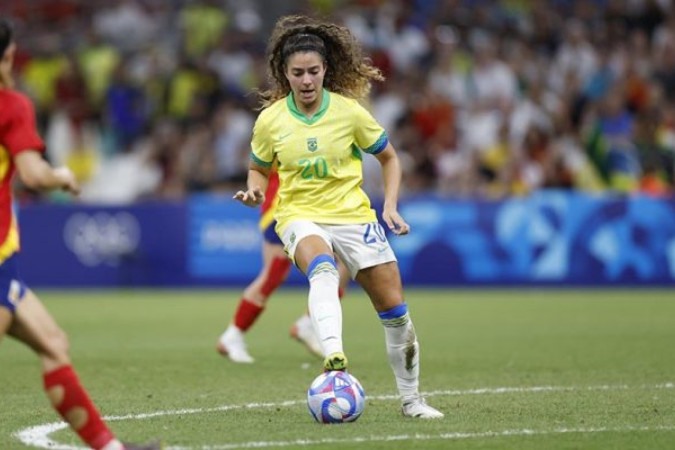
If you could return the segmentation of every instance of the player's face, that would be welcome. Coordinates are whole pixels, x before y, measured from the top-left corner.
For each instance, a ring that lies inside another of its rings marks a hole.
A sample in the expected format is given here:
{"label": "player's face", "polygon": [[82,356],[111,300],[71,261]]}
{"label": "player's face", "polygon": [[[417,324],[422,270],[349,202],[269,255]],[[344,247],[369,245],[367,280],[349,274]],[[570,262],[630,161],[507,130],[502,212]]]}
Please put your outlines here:
{"label": "player's face", "polygon": [[311,112],[320,105],[322,93],[324,76],[326,71],[326,67],[320,54],[316,52],[311,51],[309,52],[298,52],[291,55],[288,59],[286,65],[286,77],[288,80],[298,108],[306,112]]}

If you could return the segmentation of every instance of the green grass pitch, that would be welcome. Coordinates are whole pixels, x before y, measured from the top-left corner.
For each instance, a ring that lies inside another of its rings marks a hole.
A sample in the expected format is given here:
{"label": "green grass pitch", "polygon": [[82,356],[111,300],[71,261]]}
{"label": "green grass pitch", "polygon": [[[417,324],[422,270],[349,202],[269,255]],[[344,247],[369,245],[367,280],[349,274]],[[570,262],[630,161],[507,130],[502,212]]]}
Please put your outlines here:
{"label": "green grass pitch", "polygon": [[[70,337],[73,360],[81,378],[105,416],[112,417],[111,426],[123,440],[142,441],[160,437],[168,449],[300,448],[379,449],[672,449],[675,445],[675,290],[408,290],[406,294],[421,345],[421,385],[429,403],[446,413],[444,420],[422,422],[401,417],[393,377],[386,360],[383,331],[367,299],[358,288],[352,288],[344,300],[344,341],[353,374],[362,382],[368,397],[364,415],[352,425],[320,425],[313,422],[305,407],[305,392],[321,363],[288,336],[289,326],[307,305],[305,289],[283,289],[271,299],[268,309],[248,335],[249,349],[257,363],[236,366],[215,353],[215,341],[236,308],[239,292],[226,290],[37,291]],[[21,443],[15,433],[26,428],[59,422],[43,394],[37,358],[28,350],[7,337],[0,344],[0,450],[34,449]],[[81,446],[73,433],[64,429],[49,434],[39,429],[28,436],[34,441],[47,438],[65,450]]]}

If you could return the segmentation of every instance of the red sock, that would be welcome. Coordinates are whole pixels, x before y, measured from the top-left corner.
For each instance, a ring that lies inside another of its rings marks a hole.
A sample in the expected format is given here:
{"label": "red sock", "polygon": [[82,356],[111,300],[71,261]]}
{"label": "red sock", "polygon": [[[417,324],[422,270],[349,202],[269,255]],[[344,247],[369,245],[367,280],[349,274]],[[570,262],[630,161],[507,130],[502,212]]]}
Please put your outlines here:
{"label": "red sock", "polygon": [[64,366],[43,375],[44,387],[48,397],[56,410],[86,444],[95,450],[99,450],[115,438],[113,434],[102,420],[100,415],[87,393],[80,383],[76,373],[71,366]]}
{"label": "red sock", "polygon": [[264,308],[249,301],[243,298],[240,301],[240,302],[234,318],[234,323],[240,330],[245,331],[249,329],[257,319],[262,312]]}
{"label": "red sock", "polygon": [[272,261],[265,280],[261,288],[261,292],[266,298],[277,289],[286,279],[290,271],[292,262],[288,258],[282,257],[275,257]]}

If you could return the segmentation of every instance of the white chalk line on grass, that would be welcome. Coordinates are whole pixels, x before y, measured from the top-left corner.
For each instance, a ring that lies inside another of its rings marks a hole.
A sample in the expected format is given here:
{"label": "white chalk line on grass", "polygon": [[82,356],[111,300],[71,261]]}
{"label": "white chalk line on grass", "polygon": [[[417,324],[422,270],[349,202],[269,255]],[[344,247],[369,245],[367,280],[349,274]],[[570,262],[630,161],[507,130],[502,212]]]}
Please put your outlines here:
{"label": "white chalk line on grass", "polygon": [[[675,431],[675,425],[670,426],[601,428],[558,428],[550,430],[538,430],[522,429],[468,433],[454,432],[431,435],[420,434],[408,435],[354,437],[347,439],[333,439],[281,441],[256,441],[209,446],[193,447],[167,447],[167,450],[191,450],[197,448],[201,450],[226,450],[316,445],[323,444],[418,440],[455,440],[479,438],[557,434],[615,432],[646,431]],[[527,393],[589,391],[613,391],[635,389],[675,389],[675,383],[669,382],[663,384],[638,386],[620,385],[603,385],[582,387],[566,386],[501,387],[491,388],[479,388],[463,390],[438,390],[423,393],[424,397],[475,395],[495,395],[513,393]],[[149,413],[109,416],[103,417],[107,421],[140,420],[165,416],[199,414],[232,410],[289,407],[305,403],[305,400],[290,400],[292,401],[249,403],[241,405],[225,405],[216,407],[158,411]],[[21,429],[12,435],[25,445],[52,450],[87,450],[83,447],[58,443],[48,436],[69,426],[64,422],[54,422]],[[398,400],[398,395],[380,395],[367,397],[374,400]]]}
{"label": "white chalk line on grass", "polygon": [[[654,427],[588,428],[559,428],[551,430],[540,430],[520,429],[469,433],[461,432],[456,432],[433,434],[411,434],[380,436],[359,437],[340,439],[328,438],[313,440],[304,439],[291,441],[267,441],[249,442],[238,444],[227,444],[201,447],[201,450],[230,450],[256,448],[289,447],[332,444],[353,444],[373,442],[377,441],[388,442],[416,440],[416,441],[429,440],[460,440],[480,438],[488,438],[522,436],[534,436],[559,434],[618,432],[645,431],[651,432],[656,431],[670,431],[675,430],[675,426],[660,426]],[[170,447],[166,450],[189,450],[194,447]]]}

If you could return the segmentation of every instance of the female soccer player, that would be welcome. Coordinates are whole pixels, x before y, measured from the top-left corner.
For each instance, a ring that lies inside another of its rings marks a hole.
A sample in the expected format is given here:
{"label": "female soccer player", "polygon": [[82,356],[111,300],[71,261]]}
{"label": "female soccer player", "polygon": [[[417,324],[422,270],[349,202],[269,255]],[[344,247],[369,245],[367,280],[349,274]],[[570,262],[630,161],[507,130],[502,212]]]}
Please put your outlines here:
{"label": "female soccer player", "polygon": [[382,73],[363,59],[360,47],[347,29],[334,24],[319,22],[305,16],[287,16],[277,22],[268,46],[271,89],[262,93],[263,109],[254,126],[251,157],[246,190],[236,192],[234,198],[249,206],[262,204],[271,166],[277,164],[280,181],[276,229],[284,244],[286,252],[309,280],[309,310],[323,350],[325,370],[347,370],[348,362],[343,350],[341,306],[338,297],[338,276],[335,257],[336,253],[349,269],[351,275],[366,291],[384,327],[387,351],[402,402],[402,415],[427,419],[444,417],[442,413],[427,405],[419,393],[419,345],[403,294],[397,261],[367,196],[361,188],[362,176],[361,151],[373,154],[381,164],[385,191],[382,219],[395,235],[407,234],[411,229],[397,211],[398,192],[401,178],[401,168],[396,152],[383,129],[359,103],[368,93],[371,80],[382,80]]}
{"label": "female soccer player", "polygon": [[[283,244],[276,233],[275,228],[276,222],[273,218],[277,203],[278,175],[276,171],[271,171],[265,195],[265,200],[261,207],[260,229],[263,233],[263,245],[262,249],[263,265],[258,275],[244,290],[231,322],[218,339],[216,349],[222,355],[237,363],[253,363],[254,359],[248,352],[245,340],[245,335],[264,310],[267,302],[274,291],[285,282],[290,272],[292,263],[284,251]],[[305,313],[295,321],[290,330],[290,335],[305,346],[310,352],[322,357],[322,351],[308,313]],[[338,265],[340,276],[339,298],[341,298],[349,281],[349,275],[343,263]]]}
{"label": "female soccer player", "polygon": [[42,157],[44,145],[36,130],[33,107],[27,97],[13,89],[11,73],[16,46],[12,38],[12,29],[7,21],[0,19],[0,239],[0,339],[6,333],[31,347],[41,360],[45,391],[54,408],[89,447],[98,450],[148,450],[159,449],[159,445],[152,444],[147,446],[121,443],[103,421],[71,365],[66,336],[36,296],[22,281],[17,270],[17,262],[19,255],[19,234],[16,219],[12,211],[12,178],[16,169],[23,183],[31,188],[44,190],[61,189],[74,194],[78,193],[79,187],[72,172],[66,167],[52,168]]}

